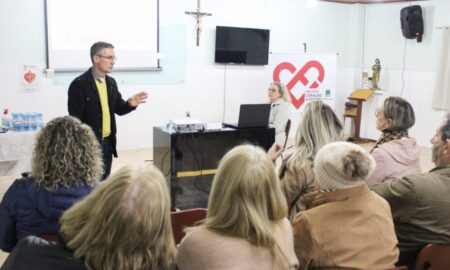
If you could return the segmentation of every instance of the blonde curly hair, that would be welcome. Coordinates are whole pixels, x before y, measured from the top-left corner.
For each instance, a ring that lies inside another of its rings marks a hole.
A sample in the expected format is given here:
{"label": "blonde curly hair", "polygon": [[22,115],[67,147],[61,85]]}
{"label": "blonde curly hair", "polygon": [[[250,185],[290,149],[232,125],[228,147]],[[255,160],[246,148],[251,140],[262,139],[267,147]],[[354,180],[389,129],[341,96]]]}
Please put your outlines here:
{"label": "blonde curly hair", "polygon": [[103,167],[102,156],[99,143],[90,127],[82,123],[76,118],[68,116],[54,118],[38,133],[32,157],[32,176],[37,184],[50,191],[63,187],[68,188],[77,185],[85,184],[83,185],[93,186],[103,173]]}

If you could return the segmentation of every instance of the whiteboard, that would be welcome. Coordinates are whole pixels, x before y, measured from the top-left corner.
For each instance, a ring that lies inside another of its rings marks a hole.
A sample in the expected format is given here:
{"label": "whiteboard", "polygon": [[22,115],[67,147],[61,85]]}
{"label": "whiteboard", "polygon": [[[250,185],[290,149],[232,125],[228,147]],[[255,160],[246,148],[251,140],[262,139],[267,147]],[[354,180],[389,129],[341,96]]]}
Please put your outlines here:
{"label": "whiteboard", "polygon": [[47,68],[57,71],[73,71],[84,70],[91,65],[90,54],[90,46],[97,41],[103,41],[114,44],[116,56],[115,70],[142,70],[159,68],[158,53],[158,0],[74,0],[45,0],[46,12],[47,62]]}

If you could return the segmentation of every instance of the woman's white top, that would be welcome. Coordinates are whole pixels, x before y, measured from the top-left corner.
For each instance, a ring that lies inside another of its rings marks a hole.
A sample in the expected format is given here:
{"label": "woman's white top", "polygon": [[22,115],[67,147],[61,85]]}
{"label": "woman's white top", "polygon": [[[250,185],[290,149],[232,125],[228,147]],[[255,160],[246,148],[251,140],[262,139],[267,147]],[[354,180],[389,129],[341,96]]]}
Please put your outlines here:
{"label": "woman's white top", "polygon": [[286,138],[285,131],[286,125],[291,113],[290,104],[283,99],[279,98],[271,104],[271,107],[269,121],[269,126],[275,128],[275,142],[284,145]]}

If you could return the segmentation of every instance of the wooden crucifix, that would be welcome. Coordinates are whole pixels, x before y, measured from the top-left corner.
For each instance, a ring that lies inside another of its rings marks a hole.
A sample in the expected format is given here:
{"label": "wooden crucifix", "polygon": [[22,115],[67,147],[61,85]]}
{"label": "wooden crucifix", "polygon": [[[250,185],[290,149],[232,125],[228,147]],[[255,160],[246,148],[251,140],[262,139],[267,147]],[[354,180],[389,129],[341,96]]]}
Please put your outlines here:
{"label": "wooden crucifix", "polygon": [[197,11],[194,12],[186,11],[185,14],[193,16],[196,20],[196,30],[197,34],[196,41],[196,45],[199,46],[200,37],[202,29],[201,30],[201,26],[202,18],[205,16],[210,16],[213,14],[211,13],[201,12],[200,9],[200,0],[197,0]]}

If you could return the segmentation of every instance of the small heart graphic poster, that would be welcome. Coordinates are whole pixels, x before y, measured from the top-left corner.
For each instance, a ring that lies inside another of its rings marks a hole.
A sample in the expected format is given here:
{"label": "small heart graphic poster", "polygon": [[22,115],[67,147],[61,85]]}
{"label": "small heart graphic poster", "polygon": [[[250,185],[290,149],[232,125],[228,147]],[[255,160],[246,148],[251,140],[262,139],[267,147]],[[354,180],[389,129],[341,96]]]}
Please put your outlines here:
{"label": "small heart graphic poster", "polygon": [[34,92],[39,90],[40,88],[40,73],[39,73],[37,65],[30,65],[26,64],[28,65],[23,65],[23,68],[20,79],[22,83],[22,87],[24,91],[29,92]]}
{"label": "small heart graphic poster", "polygon": [[337,54],[312,54],[290,53],[272,53],[270,57],[270,62],[269,64],[273,81],[278,81],[286,85],[290,95],[293,111],[302,111],[305,104],[310,101],[320,100],[334,108],[334,96],[336,89]]}

